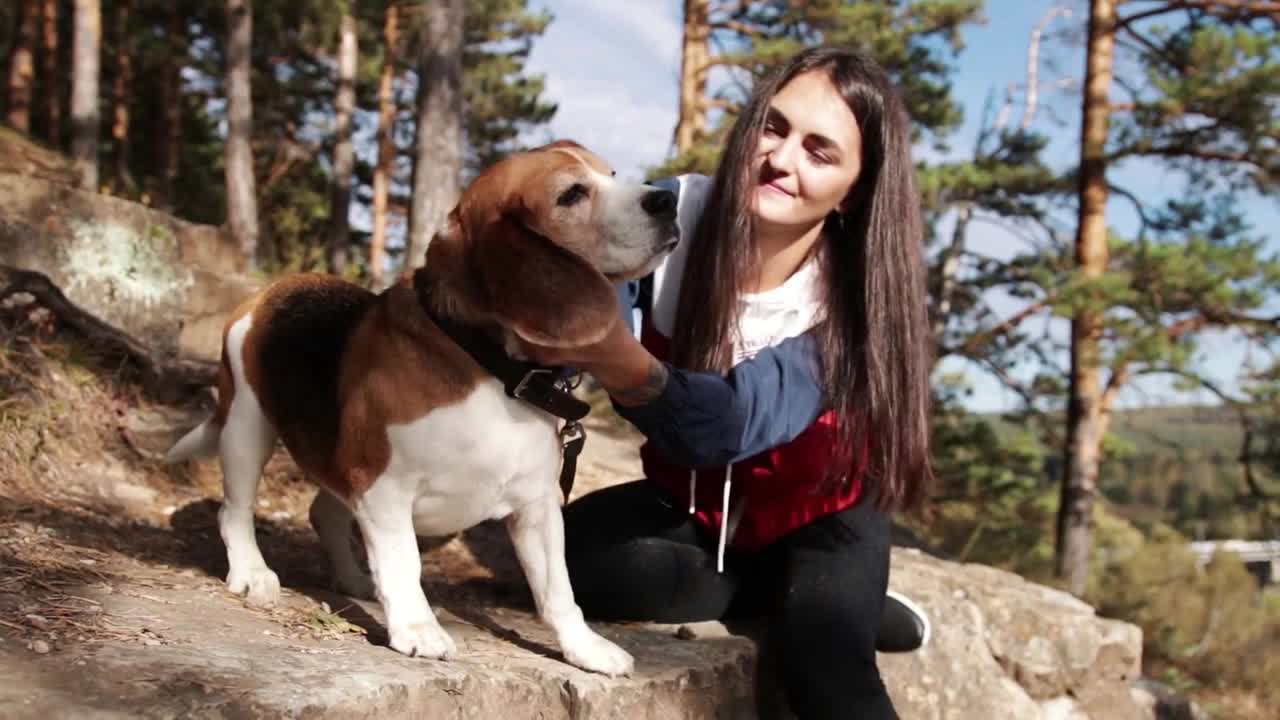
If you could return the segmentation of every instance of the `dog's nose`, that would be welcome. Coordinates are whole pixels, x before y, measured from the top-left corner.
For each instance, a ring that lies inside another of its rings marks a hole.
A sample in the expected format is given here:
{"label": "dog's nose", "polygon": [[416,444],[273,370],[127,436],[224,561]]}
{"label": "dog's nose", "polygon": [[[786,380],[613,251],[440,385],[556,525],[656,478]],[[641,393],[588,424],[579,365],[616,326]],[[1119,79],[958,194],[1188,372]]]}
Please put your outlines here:
{"label": "dog's nose", "polygon": [[665,190],[655,190],[645,195],[641,200],[641,206],[647,213],[662,219],[674,219],[676,212],[676,197],[673,192]]}

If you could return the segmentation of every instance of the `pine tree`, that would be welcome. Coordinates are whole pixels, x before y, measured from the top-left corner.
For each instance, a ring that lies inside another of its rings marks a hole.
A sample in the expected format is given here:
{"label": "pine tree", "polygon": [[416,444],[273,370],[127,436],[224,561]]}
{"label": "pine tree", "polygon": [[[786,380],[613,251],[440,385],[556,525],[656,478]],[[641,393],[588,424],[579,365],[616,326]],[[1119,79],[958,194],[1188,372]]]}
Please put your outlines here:
{"label": "pine tree", "polygon": [[113,181],[117,194],[124,193],[132,196],[135,185],[130,169],[130,102],[132,97],[134,37],[130,23],[133,7],[133,0],[117,0],[114,9],[111,41],[114,55],[111,101],[112,105],[111,124],[112,151],[114,160]]}
{"label": "pine tree", "polygon": [[[1093,501],[1095,496],[1102,443],[1108,419],[1101,386],[1100,359],[1104,305],[1090,303],[1077,308],[1071,319],[1071,362],[1068,402],[1066,468],[1058,514],[1056,574],[1066,579],[1068,588],[1076,595],[1083,594],[1087,580]],[[1109,260],[1109,248],[1105,209],[1108,193],[1105,156],[1108,137],[1109,103],[1114,57],[1116,11],[1114,0],[1092,0],[1088,24],[1087,63],[1082,112],[1081,161],[1079,171],[1079,216],[1075,246],[1075,262],[1079,276],[1085,282],[1094,283],[1106,272]]]}
{"label": "pine tree", "polygon": [[39,6],[35,0],[22,0],[17,8],[17,19],[15,36],[6,60],[7,70],[6,120],[11,127],[22,132],[30,132],[34,79],[34,49],[38,22],[40,18]]}
{"label": "pine tree", "polygon": [[101,13],[100,0],[75,0],[73,19],[74,26],[71,108],[72,130],[72,158],[80,187],[96,192],[98,184],[98,141],[100,114],[98,90],[99,86],[101,42]]}
{"label": "pine tree", "polygon": [[329,253],[328,264],[330,272],[341,275],[346,273],[350,250],[350,235],[349,218],[354,160],[354,150],[351,136],[355,103],[355,88],[358,57],[358,35],[355,17],[348,8],[345,8],[340,22],[337,68],[337,84],[334,100],[335,119],[332,170],[333,175],[329,215]]}
{"label": "pine tree", "polygon": [[707,132],[709,103],[707,89],[711,55],[711,0],[685,0],[684,9],[680,74],[678,117],[674,133],[674,148],[677,155],[688,153]]}
{"label": "pine tree", "polygon": [[253,129],[252,62],[253,13],[251,0],[226,0],[227,21],[226,64],[227,125],[225,172],[227,206],[227,223],[231,234],[250,267],[257,267],[259,227],[257,195],[252,146]]}
{"label": "pine tree", "polygon": [[463,84],[464,6],[463,0],[440,0],[431,4],[419,25],[422,31],[418,44],[416,134],[407,250],[403,265],[408,269],[423,265],[429,242],[443,224],[459,195],[463,160]]}
{"label": "pine tree", "polygon": [[[1273,111],[1280,99],[1280,36],[1274,2],[1199,3],[1173,2],[1146,3],[1120,15],[1111,0],[1092,0],[1089,26],[1088,69],[1084,99],[1074,271],[1058,292],[1057,309],[1072,322],[1065,475],[1059,512],[1056,572],[1076,595],[1085,591],[1092,536],[1092,508],[1103,444],[1117,395],[1136,375],[1162,372],[1195,375],[1188,361],[1208,329],[1238,328],[1263,337],[1280,334],[1280,320],[1260,312],[1280,288],[1280,267],[1244,222],[1235,200],[1242,189],[1268,191],[1280,178],[1280,129]],[[1109,166],[1132,157],[1158,161],[1188,182],[1187,199],[1157,205],[1116,189],[1132,201],[1144,224],[1136,239],[1109,236],[1105,213]],[[1129,102],[1112,100],[1111,65],[1116,51],[1142,69],[1142,81],[1116,79],[1115,85]]]}
{"label": "pine tree", "polygon": [[41,70],[44,95],[46,125],[45,136],[51,147],[61,147],[62,129],[62,96],[63,88],[62,75],[59,70],[59,0],[43,0],[41,7],[41,47],[42,55]]}

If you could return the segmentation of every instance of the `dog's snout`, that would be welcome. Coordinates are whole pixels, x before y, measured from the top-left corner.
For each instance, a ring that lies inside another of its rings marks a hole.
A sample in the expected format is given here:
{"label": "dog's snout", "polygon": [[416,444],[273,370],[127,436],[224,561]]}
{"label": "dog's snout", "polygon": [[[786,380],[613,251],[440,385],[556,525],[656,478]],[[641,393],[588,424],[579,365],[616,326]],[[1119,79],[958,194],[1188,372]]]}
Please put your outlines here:
{"label": "dog's snout", "polygon": [[665,190],[655,190],[646,194],[641,200],[641,206],[648,214],[664,219],[674,219],[676,212],[676,196],[673,192]]}

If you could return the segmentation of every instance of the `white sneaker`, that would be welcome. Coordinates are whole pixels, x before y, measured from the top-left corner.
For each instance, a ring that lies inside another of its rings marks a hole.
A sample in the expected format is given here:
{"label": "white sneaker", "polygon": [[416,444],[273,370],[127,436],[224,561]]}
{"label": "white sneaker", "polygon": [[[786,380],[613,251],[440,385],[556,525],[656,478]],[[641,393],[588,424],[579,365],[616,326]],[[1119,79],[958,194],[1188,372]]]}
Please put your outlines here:
{"label": "white sneaker", "polygon": [[910,652],[926,646],[931,636],[931,626],[927,614],[918,605],[902,594],[889,589],[887,592],[876,642],[876,649],[881,652]]}

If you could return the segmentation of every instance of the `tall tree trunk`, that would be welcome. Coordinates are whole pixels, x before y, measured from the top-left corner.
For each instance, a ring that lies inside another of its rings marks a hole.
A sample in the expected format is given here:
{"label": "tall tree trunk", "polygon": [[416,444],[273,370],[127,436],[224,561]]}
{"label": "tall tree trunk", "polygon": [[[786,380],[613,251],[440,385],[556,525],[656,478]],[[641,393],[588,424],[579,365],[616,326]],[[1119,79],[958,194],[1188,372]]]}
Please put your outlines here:
{"label": "tall tree trunk", "polygon": [[352,138],[352,118],[354,110],[356,71],[358,56],[356,17],[349,13],[341,18],[338,60],[338,80],[335,99],[336,120],[335,139],[332,162],[333,168],[333,178],[330,207],[330,231],[328,264],[330,272],[340,275],[344,274],[349,260],[349,213],[354,156]]}
{"label": "tall tree trunk", "polygon": [[60,148],[62,141],[62,102],[63,80],[62,75],[59,71],[59,55],[58,0],[43,0],[42,23],[42,51],[42,71],[44,79],[46,111],[46,138],[52,148]]}
{"label": "tall tree trunk", "polygon": [[11,127],[24,133],[30,132],[31,110],[34,80],[34,48],[39,16],[39,8],[36,0],[23,0],[18,7],[17,32],[7,60],[8,69],[7,84],[7,106],[6,121]]}
{"label": "tall tree trunk", "polygon": [[440,0],[431,4],[427,10],[418,66],[417,126],[413,184],[405,269],[420,267],[424,262],[428,244],[444,222],[459,193],[463,161],[462,136],[463,132],[462,63],[464,6],[462,0]]}
{"label": "tall tree trunk", "polygon": [[228,224],[231,233],[250,267],[256,267],[259,231],[255,190],[254,166],[251,146],[252,128],[251,64],[252,18],[251,0],[227,0],[228,35],[227,44],[227,110],[228,126],[225,150],[225,174]]}
{"label": "tall tree trunk", "polygon": [[707,115],[706,98],[708,63],[710,59],[710,0],[684,0],[684,22],[679,92],[679,114],[675,131],[675,148],[678,155],[688,151],[707,130]]}
{"label": "tall tree trunk", "polygon": [[370,284],[376,291],[383,288],[386,240],[388,221],[388,199],[391,173],[396,153],[394,138],[396,114],[396,100],[394,94],[394,82],[398,36],[398,6],[392,2],[386,9],[384,31],[384,62],[381,73],[379,89],[378,159],[373,178],[373,230],[369,253]]}
{"label": "tall tree trunk", "polygon": [[181,72],[185,62],[187,49],[186,24],[181,10],[176,3],[170,5],[168,11],[166,40],[162,86],[163,137],[160,144],[161,156],[161,181],[158,206],[167,210],[173,210],[176,204],[176,188],[181,156],[183,105]]}
{"label": "tall tree trunk", "polygon": [[132,0],[116,0],[114,23],[115,43],[115,75],[113,81],[112,104],[112,135],[114,155],[114,178],[117,185],[117,192],[132,192],[135,186],[129,169],[130,144],[129,139],[130,120],[129,105],[132,88],[132,38],[128,26]]}
{"label": "tall tree trunk", "polygon": [[[1071,370],[1065,467],[1057,525],[1056,572],[1075,596],[1085,592],[1092,541],[1092,512],[1097,483],[1101,449],[1107,418],[1100,373],[1100,344],[1103,328],[1103,308],[1091,302],[1073,316],[1071,338]],[[1075,253],[1077,269],[1085,279],[1099,278],[1107,269],[1109,254],[1105,210],[1108,193],[1105,156],[1108,133],[1116,13],[1114,0],[1092,0],[1088,30],[1086,81],[1082,109],[1081,158],[1079,176],[1079,216]]]}
{"label": "tall tree trunk", "polygon": [[80,187],[89,190],[96,190],[98,185],[98,139],[100,126],[99,89],[101,34],[101,10],[99,0],[75,0],[74,9],[73,60],[71,105],[72,131],[72,158]]}

